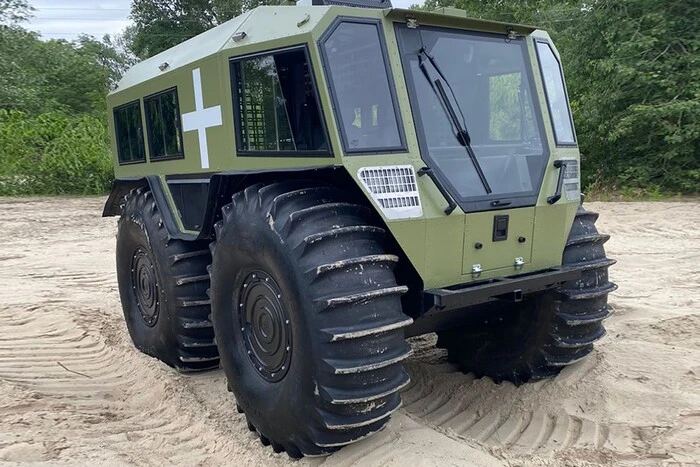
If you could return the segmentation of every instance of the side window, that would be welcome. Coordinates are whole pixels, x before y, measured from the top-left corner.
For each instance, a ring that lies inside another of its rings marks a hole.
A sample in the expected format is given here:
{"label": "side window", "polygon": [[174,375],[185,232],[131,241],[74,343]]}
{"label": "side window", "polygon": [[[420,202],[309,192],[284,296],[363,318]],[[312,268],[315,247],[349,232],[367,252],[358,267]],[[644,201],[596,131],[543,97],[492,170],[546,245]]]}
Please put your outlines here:
{"label": "side window", "polygon": [[401,150],[404,146],[394,92],[387,68],[386,55],[378,23],[373,21],[347,20],[338,23],[320,42],[326,66],[337,118],[342,130],[346,153],[364,153],[382,151]]}
{"label": "side window", "polygon": [[489,139],[493,141],[501,141],[520,142],[534,138],[537,133],[534,118],[534,111],[532,107],[532,99],[528,96],[529,88],[523,80],[522,72],[504,74],[489,76]]}
{"label": "side window", "polygon": [[537,41],[536,44],[542,77],[546,93],[549,111],[554,129],[557,144],[566,145],[576,144],[571,116],[562,70],[560,64],[549,43]]}
{"label": "side window", "polygon": [[135,101],[114,109],[114,114],[115,134],[117,145],[118,160],[120,164],[144,162],[146,158],[145,153],[140,105],[140,101]]}
{"label": "side window", "polygon": [[180,158],[184,157],[177,88],[169,90],[144,98],[144,103],[149,142],[150,160],[153,161]]}
{"label": "side window", "polygon": [[304,48],[298,48],[232,60],[238,151],[242,153],[287,152],[295,154],[329,155],[329,147],[320,109],[317,91],[308,58]]}

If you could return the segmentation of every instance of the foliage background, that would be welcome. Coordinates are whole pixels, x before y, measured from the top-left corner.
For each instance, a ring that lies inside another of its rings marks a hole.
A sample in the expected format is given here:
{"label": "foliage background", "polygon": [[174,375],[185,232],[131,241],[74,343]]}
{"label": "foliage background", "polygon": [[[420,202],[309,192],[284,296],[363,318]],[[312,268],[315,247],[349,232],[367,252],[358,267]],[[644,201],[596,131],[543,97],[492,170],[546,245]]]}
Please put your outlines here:
{"label": "foliage background", "polygon": [[598,0],[588,1],[566,0],[427,0],[422,8],[455,7],[467,10],[470,16],[537,25],[549,32],[561,54],[581,152],[583,184],[588,191],[620,193],[634,197],[700,192],[700,37],[694,29],[694,20],[700,16],[700,2],[684,0]]}
{"label": "foliage background", "polygon": [[26,0],[0,0],[0,195],[51,194],[104,194],[112,184],[113,172],[106,128],[106,107],[105,98],[109,88],[136,59],[107,36],[101,41],[83,35],[74,41],[56,40],[43,41],[37,34],[27,31],[19,25],[32,13],[31,5]]}
{"label": "foliage background", "polygon": [[[468,11],[469,16],[538,25],[549,31],[561,53],[581,151],[584,187],[589,191],[637,196],[658,196],[700,193],[700,36],[693,24],[700,15],[700,2],[684,0],[428,0],[417,8],[457,7]],[[105,36],[101,41],[87,36],[71,42],[60,40],[45,41],[20,26],[32,12],[29,0],[0,0],[0,194],[104,193],[112,179],[112,167],[106,133],[105,98],[109,88],[135,60],[147,58],[258,5],[285,2],[281,0],[132,0],[131,13],[133,24],[119,37]]]}

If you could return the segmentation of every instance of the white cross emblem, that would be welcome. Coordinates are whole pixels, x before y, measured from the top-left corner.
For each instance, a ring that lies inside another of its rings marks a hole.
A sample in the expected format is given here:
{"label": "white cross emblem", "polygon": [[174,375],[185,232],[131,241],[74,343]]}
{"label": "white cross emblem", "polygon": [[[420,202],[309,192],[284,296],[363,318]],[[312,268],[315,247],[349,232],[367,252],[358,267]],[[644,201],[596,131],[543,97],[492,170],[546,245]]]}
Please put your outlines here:
{"label": "white cross emblem", "polygon": [[222,125],[222,113],[220,105],[204,109],[200,68],[192,70],[195,100],[195,111],[188,113],[182,115],[182,125],[185,132],[198,130],[199,143],[201,159],[201,167],[204,169],[209,168],[208,146],[207,142],[206,129],[208,128]]}

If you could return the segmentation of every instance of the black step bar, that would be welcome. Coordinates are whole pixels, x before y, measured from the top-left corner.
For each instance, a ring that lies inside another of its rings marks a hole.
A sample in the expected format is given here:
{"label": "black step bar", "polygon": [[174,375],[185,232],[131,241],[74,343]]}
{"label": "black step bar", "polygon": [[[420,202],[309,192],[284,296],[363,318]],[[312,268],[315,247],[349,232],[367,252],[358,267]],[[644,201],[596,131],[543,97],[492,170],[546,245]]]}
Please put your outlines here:
{"label": "black step bar", "polygon": [[534,273],[523,274],[515,276],[495,278],[443,288],[430,289],[423,292],[424,314],[434,314],[481,304],[496,300],[504,300],[512,302],[521,301],[525,295],[555,288],[568,281],[575,280],[581,277],[582,270],[574,268],[552,268]]}

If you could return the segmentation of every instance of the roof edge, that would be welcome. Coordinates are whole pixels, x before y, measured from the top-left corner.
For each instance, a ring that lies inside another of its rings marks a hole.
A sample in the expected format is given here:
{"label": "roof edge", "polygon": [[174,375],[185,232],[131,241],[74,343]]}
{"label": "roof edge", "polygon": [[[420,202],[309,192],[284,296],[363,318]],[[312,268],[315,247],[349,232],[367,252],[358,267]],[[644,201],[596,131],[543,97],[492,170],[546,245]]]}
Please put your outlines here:
{"label": "roof edge", "polygon": [[393,19],[402,19],[413,18],[419,21],[419,25],[422,18],[429,23],[438,23],[448,21],[463,23],[467,27],[478,27],[478,25],[485,25],[487,30],[502,29],[504,34],[508,33],[509,29],[519,34],[528,35],[541,28],[535,26],[474,18],[468,16],[468,11],[452,8],[443,8],[442,11],[430,11],[396,8],[383,10],[386,17]]}
{"label": "roof edge", "polygon": [[[217,53],[227,47],[232,37],[243,26],[254,10],[250,10],[240,15],[144,60],[137,63],[126,72],[109,95],[115,94],[141,83],[158,77],[179,69],[199,60]],[[200,43],[200,47],[193,47]]]}

